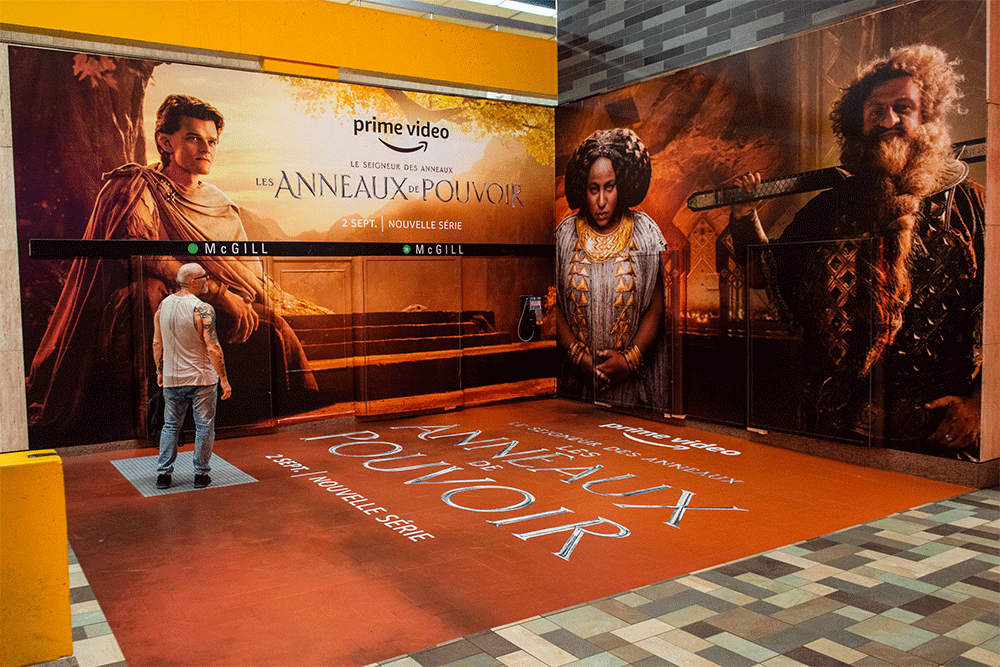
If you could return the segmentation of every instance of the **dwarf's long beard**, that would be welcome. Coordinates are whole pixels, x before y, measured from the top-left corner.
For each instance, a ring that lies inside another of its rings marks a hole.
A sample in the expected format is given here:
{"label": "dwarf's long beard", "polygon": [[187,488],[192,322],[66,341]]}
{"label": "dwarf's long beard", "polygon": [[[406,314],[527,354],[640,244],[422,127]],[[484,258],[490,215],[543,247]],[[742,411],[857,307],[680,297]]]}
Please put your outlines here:
{"label": "dwarf's long beard", "polygon": [[890,134],[871,142],[866,151],[871,166],[875,171],[887,176],[901,176],[909,164],[916,150],[916,142],[912,137],[895,134]]}
{"label": "dwarf's long beard", "polygon": [[911,296],[911,283],[909,267],[913,235],[923,198],[907,194],[896,194],[894,180],[886,176],[880,189],[882,196],[877,203],[877,237],[879,245],[875,250],[872,275],[873,333],[872,346],[866,357],[861,376],[867,375],[873,365],[881,356],[887,346],[891,345],[902,325],[903,313]]}
{"label": "dwarf's long beard", "polygon": [[879,243],[873,267],[873,341],[861,372],[862,376],[867,375],[889,345],[893,342],[902,325],[903,313],[912,295],[909,262],[913,246],[913,236],[924,197],[933,193],[938,176],[952,160],[947,130],[942,134],[937,126],[922,125],[910,136],[891,135],[865,144],[866,157],[865,176],[872,179],[875,216],[874,231]]}

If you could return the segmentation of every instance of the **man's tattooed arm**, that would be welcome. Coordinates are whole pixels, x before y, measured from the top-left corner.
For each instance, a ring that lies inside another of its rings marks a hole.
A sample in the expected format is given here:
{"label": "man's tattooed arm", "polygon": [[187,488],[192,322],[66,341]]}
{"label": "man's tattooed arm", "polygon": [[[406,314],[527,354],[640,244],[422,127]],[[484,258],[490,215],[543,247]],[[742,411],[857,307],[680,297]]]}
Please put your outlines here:
{"label": "man's tattooed arm", "polygon": [[163,380],[163,353],[162,332],[160,326],[160,310],[158,307],[154,315],[154,334],[152,346],[155,366],[157,375],[158,386],[162,386]]}
{"label": "man's tattooed arm", "polygon": [[202,301],[195,308],[195,318],[196,326],[201,334],[206,346],[206,351],[219,377],[219,382],[223,391],[222,398],[226,399],[231,394],[231,390],[227,375],[223,350],[219,341],[216,325],[216,315],[213,306]]}

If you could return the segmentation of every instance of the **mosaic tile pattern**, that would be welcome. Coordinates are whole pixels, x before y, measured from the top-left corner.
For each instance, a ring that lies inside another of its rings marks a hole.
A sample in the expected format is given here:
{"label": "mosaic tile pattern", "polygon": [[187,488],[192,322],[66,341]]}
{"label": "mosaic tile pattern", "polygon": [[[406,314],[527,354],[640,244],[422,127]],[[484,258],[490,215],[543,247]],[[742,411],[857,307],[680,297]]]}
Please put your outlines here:
{"label": "mosaic tile pattern", "polygon": [[[845,666],[871,667],[888,665],[986,667],[1000,666],[1000,488],[973,492],[752,557],[466,637],[381,663],[382,667],[608,667],[634,665],[640,667]],[[51,663],[49,667],[120,667],[125,660],[70,549],[74,657]]]}
{"label": "mosaic tile pattern", "polygon": [[699,667],[786,666],[961,665],[971,667],[1000,664],[1000,491],[994,489],[970,493],[819,538],[480,634],[380,664],[386,667],[559,667],[566,665],[614,667],[619,665]]}
{"label": "mosaic tile pattern", "polygon": [[903,0],[688,0],[629,2],[564,0],[557,3],[559,104],[565,104],[723,56],[753,48],[818,27],[838,22],[850,17],[902,4]]}
{"label": "mosaic tile pattern", "polygon": [[69,574],[71,621],[74,656],[50,664],[55,667],[125,667],[126,663],[120,648],[71,547],[69,547]]}

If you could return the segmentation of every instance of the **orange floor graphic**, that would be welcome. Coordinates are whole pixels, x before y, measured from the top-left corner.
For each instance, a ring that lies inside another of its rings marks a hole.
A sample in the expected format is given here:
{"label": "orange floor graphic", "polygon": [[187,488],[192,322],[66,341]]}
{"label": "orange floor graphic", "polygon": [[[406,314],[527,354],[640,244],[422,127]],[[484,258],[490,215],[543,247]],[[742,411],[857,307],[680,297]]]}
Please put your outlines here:
{"label": "orange floor graphic", "polygon": [[155,455],[153,448],[64,457],[70,542],[131,667],[182,665],[366,665],[482,630],[589,601],[813,537],[965,492],[967,488],[827,460],[695,429],[626,416],[567,401],[540,400],[383,421],[320,423],[271,435],[216,441],[216,454],[255,481],[146,498],[112,462]]}

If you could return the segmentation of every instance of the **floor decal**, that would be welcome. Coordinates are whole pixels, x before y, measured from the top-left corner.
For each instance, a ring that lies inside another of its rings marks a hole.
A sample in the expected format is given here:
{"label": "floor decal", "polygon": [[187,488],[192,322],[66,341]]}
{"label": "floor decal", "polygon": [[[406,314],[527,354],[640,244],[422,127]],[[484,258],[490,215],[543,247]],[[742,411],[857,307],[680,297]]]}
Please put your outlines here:
{"label": "floor decal", "polygon": [[206,665],[365,665],[480,631],[611,595],[838,530],[966,491],[964,487],[827,460],[703,431],[608,412],[573,402],[546,400],[484,407],[405,419],[310,427],[263,436],[216,441],[216,453],[259,483],[227,486],[212,494],[179,494],[142,502],[126,480],[117,481],[101,473],[111,454],[91,455],[64,459],[71,543],[130,665]]}
{"label": "floor decal", "polygon": [[[175,461],[171,487],[164,489],[156,489],[158,456],[152,456],[114,460],[112,463],[118,470],[143,496],[147,497],[178,493],[194,490],[193,452],[180,451]],[[227,462],[218,455],[213,453],[210,476],[212,481],[208,488],[215,488],[258,481]]]}

